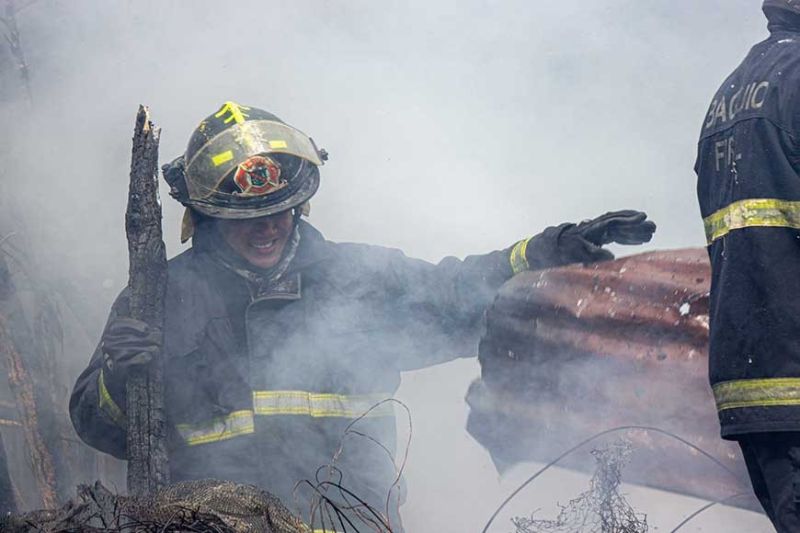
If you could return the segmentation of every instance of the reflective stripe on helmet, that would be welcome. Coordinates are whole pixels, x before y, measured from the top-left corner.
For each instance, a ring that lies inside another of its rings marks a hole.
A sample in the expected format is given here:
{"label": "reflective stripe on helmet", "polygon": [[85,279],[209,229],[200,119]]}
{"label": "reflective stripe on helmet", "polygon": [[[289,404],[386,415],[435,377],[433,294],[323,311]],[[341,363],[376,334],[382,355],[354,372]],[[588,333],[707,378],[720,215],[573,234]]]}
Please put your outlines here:
{"label": "reflective stripe on helmet", "polygon": [[705,233],[709,244],[735,230],[753,227],[779,227],[800,229],[800,201],[790,201],[775,199],[745,199],[731,204],[717,211],[704,219]]}
{"label": "reflective stripe on helmet", "polygon": [[722,411],[740,408],[786,406],[793,406],[800,405],[800,378],[774,378],[770,379],[753,379],[729,381],[715,384],[713,389],[718,411]]}

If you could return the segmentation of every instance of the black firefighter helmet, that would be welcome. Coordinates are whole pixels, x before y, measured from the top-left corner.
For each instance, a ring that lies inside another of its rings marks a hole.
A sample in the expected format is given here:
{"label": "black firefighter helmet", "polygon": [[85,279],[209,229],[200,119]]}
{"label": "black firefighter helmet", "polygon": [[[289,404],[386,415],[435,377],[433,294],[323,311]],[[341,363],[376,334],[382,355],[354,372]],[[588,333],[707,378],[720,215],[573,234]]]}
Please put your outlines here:
{"label": "black firefighter helmet", "polygon": [[800,0],[765,0],[763,3],[763,8],[765,12],[771,9],[779,9],[791,11],[795,13],[800,13]]}
{"label": "black firefighter helmet", "polygon": [[[171,195],[188,208],[206,216],[217,218],[242,219],[266,216],[304,205],[317,191],[319,184],[319,168],[328,154],[318,150],[312,139],[267,111],[229,101],[224,103],[219,110],[202,121],[190,138],[185,154],[163,168],[164,176],[171,188]],[[181,241],[188,240],[193,231],[191,213],[187,209]]]}

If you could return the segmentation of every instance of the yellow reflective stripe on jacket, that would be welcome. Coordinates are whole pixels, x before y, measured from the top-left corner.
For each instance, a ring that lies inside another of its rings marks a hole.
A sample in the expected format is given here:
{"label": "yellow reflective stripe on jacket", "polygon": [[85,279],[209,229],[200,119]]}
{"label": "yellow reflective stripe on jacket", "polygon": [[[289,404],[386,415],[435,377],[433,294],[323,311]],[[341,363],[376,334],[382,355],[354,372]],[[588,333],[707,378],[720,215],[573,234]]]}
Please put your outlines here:
{"label": "yellow reflective stripe on jacket", "polygon": [[529,264],[526,255],[527,246],[530,239],[524,239],[515,244],[511,251],[509,258],[513,273],[517,274],[523,271],[529,270]]}
{"label": "yellow reflective stripe on jacket", "polygon": [[390,402],[380,403],[392,396],[390,394],[346,395],[300,391],[253,391],[253,409],[235,411],[229,415],[208,421],[195,424],[178,424],[175,428],[189,446],[222,441],[244,435],[253,434],[255,430],[255,416],[270,416],[287,415],[317,417],[357,418],[363,416],[369,418],[394,416],[393,406]]}
{"label": "yellow reflective stripe on jacket", "polygon": [[372,407],[391,395],[346,395],[323,393],[314,393],[303,391],[254,391],[254,410],[257,415],[265,416],[286,415],[302,415],[314,417],[333,417],[356,418],[364,415],[368,417],[389,416],[393,415],[392,405],[388,403],[383,404],[370,411]]}
{"label": "yellow reflective stripe on jacket", "polygon": [[223,417],[216,418],[207,422],[196,424],[178,424],[175,428],[188,445],[195,445],[221,441],[248,434],[252,434],[255,430],[253,410],[240,410]]}
{"label": "yellow reflective stripe on jacket", "polygon": [[735,202],[717,211],[704,219],[705,230],[708,244],[712,244],[716,240],[734,230],[752,227],[782,227],[800,229],[800,201],[790,201],[775,199],[748,199]]}
{"label": "yellow reflective stripe on jacket", "polygon": [[800,405],[800,378],[775,378],[771,379],[757,379],[722,382],[712,386],[718,411],[740,408],[755,407],[786,406]]}
{"label": "yellow reflective stripe on jacket", "polygon": [[116,425],[125,428],[127,425],[127,420],[125,415],[121,409],[113,399],[105,384],[103,369],[101,367],[98,379],[99,405],[100,409],[106,413]]}

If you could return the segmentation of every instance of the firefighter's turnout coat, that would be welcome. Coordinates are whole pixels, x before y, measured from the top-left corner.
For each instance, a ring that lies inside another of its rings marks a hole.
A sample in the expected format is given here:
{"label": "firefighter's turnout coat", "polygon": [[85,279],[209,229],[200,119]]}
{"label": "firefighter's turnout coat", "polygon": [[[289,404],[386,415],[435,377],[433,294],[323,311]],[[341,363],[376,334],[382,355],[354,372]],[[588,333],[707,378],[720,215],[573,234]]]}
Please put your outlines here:
{"label": "firefighter's turnout coat", "polygon": [[[373,246],[329,242],[311,225],[300,221],[299,244],[287,271],[275,282],[262,287],[215,257],[213,246],[201,246],[196,236],[193,247],[169,262],[164,335],[165,403],[170,435],[168,446],[172,481],[215,477],[262,486],[302,513],[308,489],[302,485],[295,500],[292,489],[303,480],[314,482],[319,467],[333,463],[343,473],[342,485],[383,511],[387,493],[398,477],[391,459],[378,443],[395,452],[395,404],[379,402],[391,398],[399,386],[400,372],[475,353],[482,315],[500,285],[512,275],[511,249],[459,260],[449,257],[436,265],[407,257],[399,251]],[[125,387],[113,386],[99,346],[76,386],[70,404],[71,417],[81,437],[91,445],[120,458],[126,457]],[[533,266],[543,267],[559,262],[543,245],[542,260]],[[124,313],[127,303],[124,291],[111,313]],[[548,239],[527,247],[529,252]],[[328,469],[321,476],[329,480]]]}
{"label": "firefighter's turnout coat", "polygon": [[698,196],[704,223],[712,269],[710,309],[710,376],[724,438],[733,438],[746,433],[800,430],[800,174],[800,16],[781,11],[770,17],[770,37],[753,48],[740,66],[727,78],[714,97],[702,128],[697,160]]}

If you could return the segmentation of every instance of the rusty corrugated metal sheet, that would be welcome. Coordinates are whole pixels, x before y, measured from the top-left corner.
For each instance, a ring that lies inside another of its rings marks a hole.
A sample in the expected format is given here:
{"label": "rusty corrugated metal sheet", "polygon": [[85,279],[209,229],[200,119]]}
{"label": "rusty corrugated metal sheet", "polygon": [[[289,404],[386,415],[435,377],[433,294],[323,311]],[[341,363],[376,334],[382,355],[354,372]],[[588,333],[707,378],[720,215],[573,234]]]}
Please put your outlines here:
{"label": "rusty corrugated metal sheet", "polygon": [[[708,303],[710,272],[705,249],[689,249],[642,254],[585,267],[580,265],[520,274],[504,285],[486,318],[486,331],[479,350],[482,378],[473,384],[467,398],[471,408],[468,431],[489,450],[499,467],[530,460],[546,461],[585,438],[606,429],[628,425],[654,426],[674,433],[703,448],[746,481],[746,474],[736,444],[720,440],[715,408],[707,379]],[[750,489],[717,465],[679,443],[654,432],[636,431],[627,433],[637,450],[626,473],[626,480],[681,493],[715,499]],[[566,461],[569,466],[589,469],[594,465],[580,453]],[[754,500],[739,501],[740,506],[758,507]]]}

